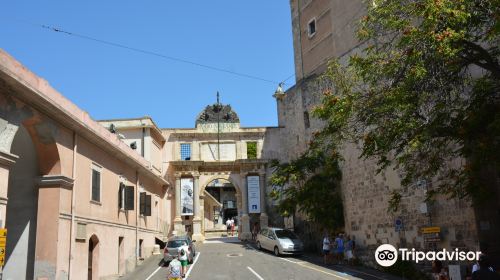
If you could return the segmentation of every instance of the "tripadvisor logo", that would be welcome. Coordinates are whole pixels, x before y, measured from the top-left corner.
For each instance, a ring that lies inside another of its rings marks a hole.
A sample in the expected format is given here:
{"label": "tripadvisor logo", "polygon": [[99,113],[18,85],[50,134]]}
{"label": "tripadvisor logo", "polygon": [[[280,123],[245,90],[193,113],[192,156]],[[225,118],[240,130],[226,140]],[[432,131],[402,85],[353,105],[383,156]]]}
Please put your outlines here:
{"label": "tripadvisor logo", "polygon": [[398,258],[398,254],[396,248],[393,246],[389,244],[383,244],[378,247],[375,252],[375,258],[378,264],[382,266],[387,267],[391,266],[396,262]]}
{"label": "tripadvisor logo", "polygon": [[444,261],[478,261],[481,253],[480,251],[471,251],[467,252],[456,249],[451,251],[444,249],[437,251],[418,251],[413,248],[411,250],[406,248],[399,248],[399,255],[397,249],[393,246],[389,244],[382,244],[375,250],[375,259],[378,264],[382,266],[387,267],[394,265],[398,259],[398,254],[402,261],[413,261],[417,263],[424,260],[431,261],[437,260]]}

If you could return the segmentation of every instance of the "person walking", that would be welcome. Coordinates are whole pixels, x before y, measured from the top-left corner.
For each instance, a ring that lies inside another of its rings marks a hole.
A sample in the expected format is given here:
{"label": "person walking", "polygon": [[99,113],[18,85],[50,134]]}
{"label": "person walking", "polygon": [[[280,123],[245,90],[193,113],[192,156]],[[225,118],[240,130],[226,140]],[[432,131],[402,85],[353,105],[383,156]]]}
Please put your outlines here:
{"label": "person walking", "polygon": [[351,240],[350,236],[347,236],[347,239],[345,249],[345,257],[347,260],[347,264],[349,265],[353,265],[353,261],[354,257],[353,253],[354,247],[354,242],[355,241]]}
{"label": "person walking", "polygon": [[182,266],[179,260],[178,261],[178,257],[176,257],[171,261],[170,262],[168,268],[168,274],[167,279],[172,280],[181,280],[182,276]]}
{"label": "person walking", "polygon": [[231,236],[235,235],[234,234],[235,224],[234,218],[231,218]]}
{"label": "person walking", "polygon": [[341,264],[343,259],[344,251],[344,245],[343,234],[340,233],[334,242],[335,246],[335,256],[337,263],[337,264]]}
{"label": "person walking", "polygon": [[331,244],[329,236],[327,231],[324,232],[323,243],[322,247],[324,258],[324,264],[327,265],[328,263],[328,257],[330,253]]}
{"label": "person walking", "polygon": [[229,217],[226,221],[227,236],[229,236],[229,235],[231,228],[231,220]]}
{"label": "person walking", "polygon": [[190,254],[189,249],[186,242],[184,241],[183,240],[182,246],[179,247],[178,252],[178,257],[180,261],[182,268],[182,278],[184,278],[187,271],[188,259],[188,255]]}
{"label": "person walking", "polygon": [[256,239],[258,232],[258,224],[259,223],[255,222],[252,230],[252,240],[255,241],[256,241]]}

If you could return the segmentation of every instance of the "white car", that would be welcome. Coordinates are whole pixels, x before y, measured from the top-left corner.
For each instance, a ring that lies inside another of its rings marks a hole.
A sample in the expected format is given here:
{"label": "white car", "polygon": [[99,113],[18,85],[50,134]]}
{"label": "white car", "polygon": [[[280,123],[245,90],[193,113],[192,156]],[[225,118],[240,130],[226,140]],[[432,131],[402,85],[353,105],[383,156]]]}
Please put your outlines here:
{"label": "white car", "polygon": [[178,256],[178,251],[180,246],[181,247],[183,243],[184,242],[185,242],[189,248],[188,261],[190,263],[192,263],[196,254],[195,248],[194,244],[195,240],[190,240],[192,239],[188,236],[185,235],[181,236],[176,236],[169,239],[164,249],[164,260],[165,264],[168,264],[171,260],[177,256]]}
{"label": "white car", "polygon": [[257,246],[259,250],[264,249],[274,252],[275,255],[278,256],[282,254],[302,254],[303,250],[303,244],[301,240],[291,231],[286,229],[278,228],[264,228],[258,233],[257,238]]}

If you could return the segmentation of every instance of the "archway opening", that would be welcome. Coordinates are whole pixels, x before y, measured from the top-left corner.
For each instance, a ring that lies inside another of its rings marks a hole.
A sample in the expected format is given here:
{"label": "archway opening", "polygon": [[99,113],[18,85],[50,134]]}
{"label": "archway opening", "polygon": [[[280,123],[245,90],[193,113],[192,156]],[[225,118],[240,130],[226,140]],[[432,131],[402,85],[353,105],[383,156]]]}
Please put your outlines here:
{"label": "archway opening", "polygon": [[205,232],[207,232],[227,229],[226,223],[229,219],[233,219],[235,224],[235,231],[237,232],[239,221],[238,204],[239,206],[239,196],[236,187],[228,180],[219,178],[211,181],[206,185],[205,190],[204,213],[205,211]]}
{"label": "archway opening", "polygon": [[97,279],[99,279],[98,269],[99,253],[99,240],[96,235],[92,235],[89,240],[88,245],[88,280]]}
{"label": "archway opening", "polygon": [[25,127],[21,125],[18,130],[13,140],[11,148],[11,153],[19,157],[14,164],[10,167],[8,186],[8,202],[6,212],[6,225],[7,231],[6,258],[5,265],[3,269],[3,277],[6,279],[33,279],[34,273],[37,217],[37,203],[38,197],[35,179],[40,175],[38,166],[37,155],[34,144],[28,131]]}

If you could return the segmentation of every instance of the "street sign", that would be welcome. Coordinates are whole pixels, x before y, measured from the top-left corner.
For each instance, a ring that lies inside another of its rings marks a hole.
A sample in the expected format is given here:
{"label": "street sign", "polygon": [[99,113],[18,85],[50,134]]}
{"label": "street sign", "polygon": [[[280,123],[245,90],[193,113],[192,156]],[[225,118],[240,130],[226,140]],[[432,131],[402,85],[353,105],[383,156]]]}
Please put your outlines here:
{"label": "street sign", "polygon": [[5,255],[5,250],[7,235],[7,229],[3,228],[4,229],[0,229],[0,266],[2,266],[4,265]]}
{"label": "street sign", "polygon": [[398,232],[402,231],[403,229],[403,223],[401,218],[397,218],[395,221],[395,231]]}
{"label": "street sign", "polygon": [[441,230],[440,227],[426,227],[422,228],[422,233],[426,234],[429,233],[440,233]]}

